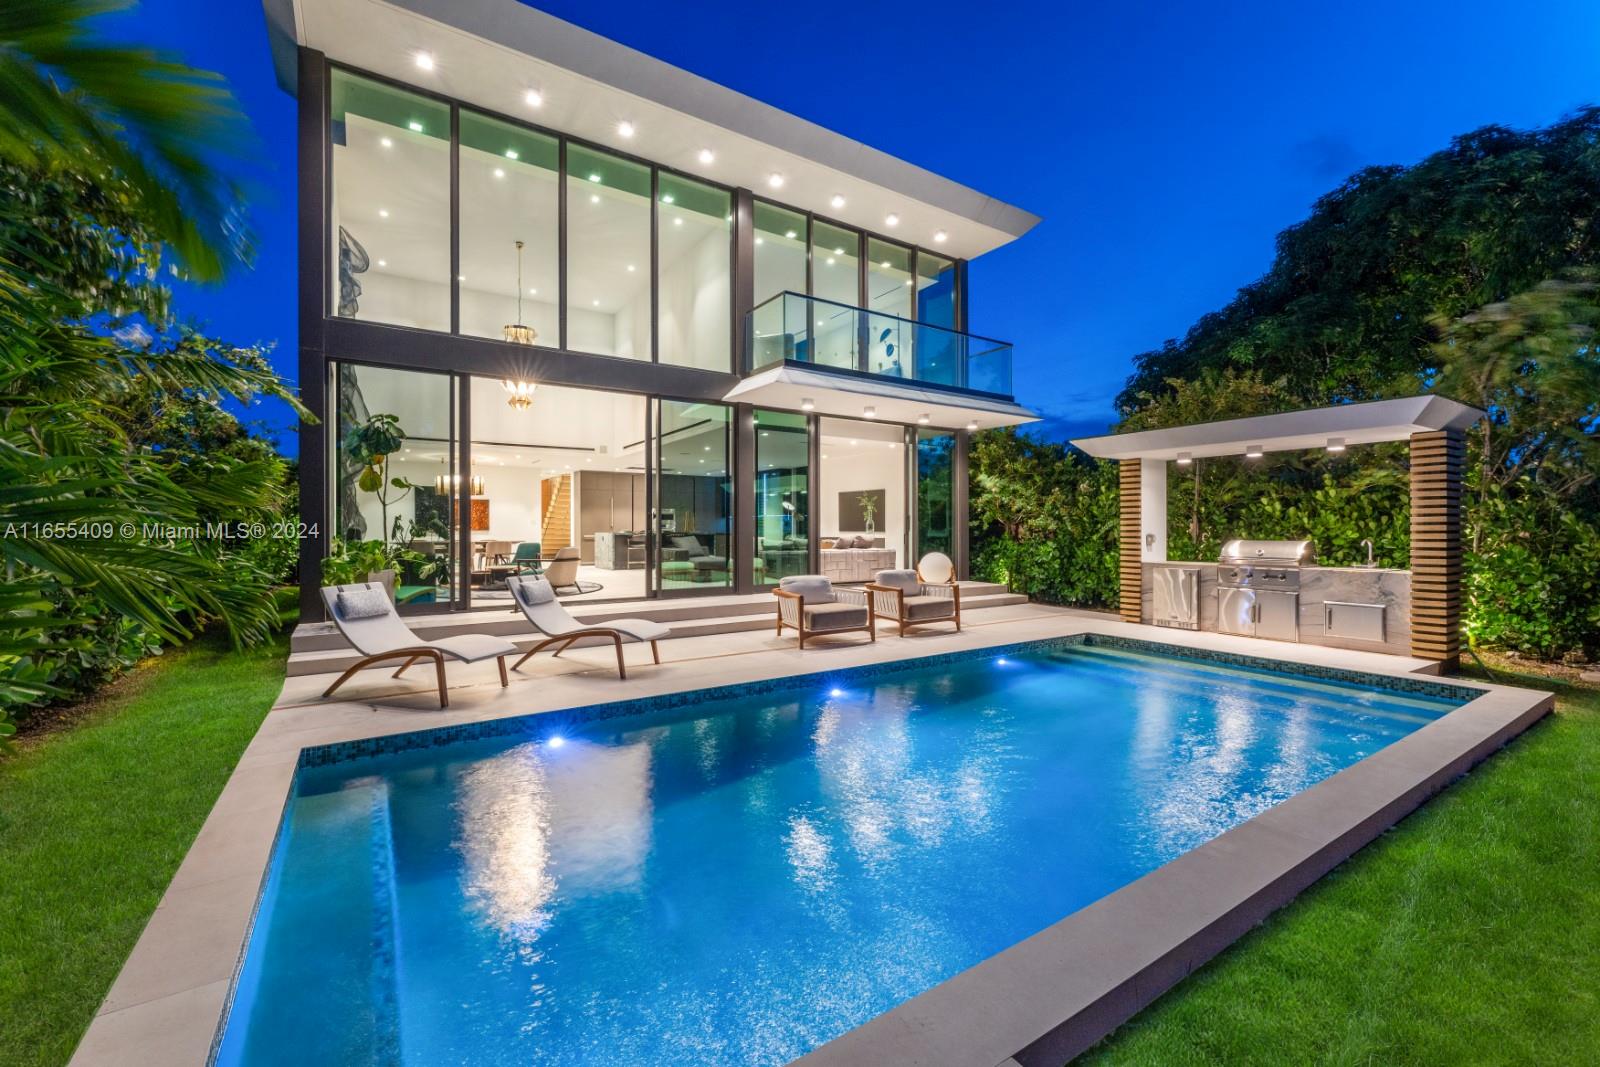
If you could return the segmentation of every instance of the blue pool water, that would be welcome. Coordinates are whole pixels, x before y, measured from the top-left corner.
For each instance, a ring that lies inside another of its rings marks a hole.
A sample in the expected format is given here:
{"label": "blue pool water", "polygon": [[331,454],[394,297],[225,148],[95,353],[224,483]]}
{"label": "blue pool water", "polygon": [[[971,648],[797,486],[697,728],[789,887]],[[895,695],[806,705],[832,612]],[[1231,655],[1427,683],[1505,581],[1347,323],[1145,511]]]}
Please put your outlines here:
{"label": "blue pool water", "polygon": [[1059,644],[864,677],[838,676],[658,713],[554,727],[530,720],[526,733],[303,767],[298,775],[218,1056],[220,1064],[771,1064],[789,1060],[967,968],[1416,729],[1461,702],[1105,647]]}

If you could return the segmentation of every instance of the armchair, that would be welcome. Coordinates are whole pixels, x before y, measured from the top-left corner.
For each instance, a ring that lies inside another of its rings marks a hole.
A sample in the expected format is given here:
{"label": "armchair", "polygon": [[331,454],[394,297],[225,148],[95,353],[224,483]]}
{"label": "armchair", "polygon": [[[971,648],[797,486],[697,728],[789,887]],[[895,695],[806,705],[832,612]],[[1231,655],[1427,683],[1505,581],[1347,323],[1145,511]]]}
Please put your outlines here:
{"label": "armchair", "polygon": [[781,636],[786,626],[797,631],[800,650],[813,637],[865,631],[873,643],[876,639],[874,618],[865,591],[857,589],[835,589],[828,578],[817,575],[785,576],[773,591],[777,601],[777,633]]}
{"label": "armchair", "polygon": [[873,616],[896,622],[901,636],[906,636],[909,627],[953,620],[957,632],[961,630],[960,586],[952,580],[944,582],[925,582],[913,570],[887,570],[878,572],[874,581],[864,586],[870,596]]}

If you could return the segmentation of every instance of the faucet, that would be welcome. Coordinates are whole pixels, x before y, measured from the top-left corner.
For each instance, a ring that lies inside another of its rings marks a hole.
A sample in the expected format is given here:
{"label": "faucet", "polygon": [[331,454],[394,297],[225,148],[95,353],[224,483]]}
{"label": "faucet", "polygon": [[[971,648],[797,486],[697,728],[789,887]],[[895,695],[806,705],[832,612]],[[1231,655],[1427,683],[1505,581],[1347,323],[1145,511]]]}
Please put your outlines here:
{"label": "faucet", "polygon": [[1362,565],[1366,568],[1376,568],[1376,563],[1374,557],[1374,547],[1372,539],[1364,539],[1359,543],[1365,547],[1367,555],[1366,562]]}

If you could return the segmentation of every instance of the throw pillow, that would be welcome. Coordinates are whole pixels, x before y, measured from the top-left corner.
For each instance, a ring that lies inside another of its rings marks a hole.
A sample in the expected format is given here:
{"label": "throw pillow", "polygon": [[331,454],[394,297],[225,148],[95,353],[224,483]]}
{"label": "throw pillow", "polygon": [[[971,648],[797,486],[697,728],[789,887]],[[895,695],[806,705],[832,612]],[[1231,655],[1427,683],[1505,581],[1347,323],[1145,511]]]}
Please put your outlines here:
{"label": "throw pillow", "polygon": [[522,601],[530,605],[537,605],[551,602],[555,598],[552,586],[547,579],[540,577],[529,578],[525,577],[516,582],[517,594]]}
{"label": "throw pillow", "polygon": [[337,613],[345,620],[355,620],[387,616],[391,609],[389,598],[382,588],[363,587],[358,589],[343,590],[338,593],[336,600]]}

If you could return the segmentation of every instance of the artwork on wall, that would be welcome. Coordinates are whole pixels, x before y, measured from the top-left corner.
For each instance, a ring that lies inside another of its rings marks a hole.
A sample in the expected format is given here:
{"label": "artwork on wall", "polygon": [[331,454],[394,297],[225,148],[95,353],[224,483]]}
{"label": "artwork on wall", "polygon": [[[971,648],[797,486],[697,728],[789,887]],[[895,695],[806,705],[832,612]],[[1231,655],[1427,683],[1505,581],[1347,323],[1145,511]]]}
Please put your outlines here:
{"label": "artwork on wall", "polygon": [[841,531],[874,533],[884,518],[887,490],[881,489],[840,492],[839,497],[839,527]]}

